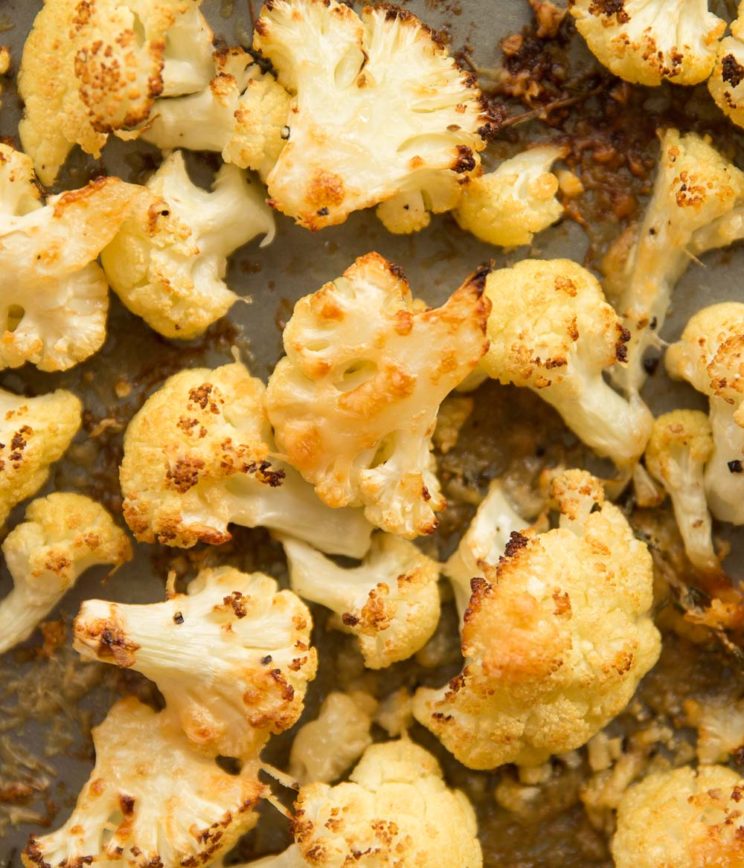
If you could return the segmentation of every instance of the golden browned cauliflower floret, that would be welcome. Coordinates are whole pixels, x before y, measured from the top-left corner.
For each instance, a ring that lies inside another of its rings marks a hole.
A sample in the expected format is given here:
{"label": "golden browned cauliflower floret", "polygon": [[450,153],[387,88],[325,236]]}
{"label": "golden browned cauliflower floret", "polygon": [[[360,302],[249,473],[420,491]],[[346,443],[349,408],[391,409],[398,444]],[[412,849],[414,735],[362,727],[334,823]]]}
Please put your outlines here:
{"label": "golden browned cauliflower floret", "polygon": [[644,543],[637,540],[621,511],[605,500],[600,483],[584,471],[571,470],[553,479],[552,490],[561,514],[559,527],[537,535],[531,530],[514,533],[499,564],[475,582],[461,633],[464,670],[442,689],[419,688],[414,699],[414,714],[464,765],[485,770],[509,762],[536,766],[552,755],[580,747],[625,708],[642,676],[656,663],[660,649],[660,637],[651,619],[653,571],[651,557]]}
{"label": "golden browned cauliflower floret", "polygon": [[163,603],[133,605],[97,600],[85,600],[75,621],[75,648],[86,657],[140,671],[155,682],[166,700],[167,711],[176,717],[189,739],[214,753],[243,758],[257,754],[271,735],[287,730],[301,715],[307,683],[315,677],[317,654],[310,644],[312,620],[306,605],[292,592],[278,589],[277,582],[262,573],[246,574],[228,566],[203,570],[189,586],[187,594],[175,594]]}
{"label": "golden browned cauliflower floret", "polygon": [[484,143],[480,130],[487,124],[478,88],[472,77],[460,70],[441,42],[412,14],[391,6],[364,8],[360,16],[338,0],[273,0],[265,5],[255,27],[254,46],[272,62],[280,82],[292,96],[286,144],[266,179],[272,204],[307,228],[316,229],[343,222],[351,212],[386,202],[381,218],[396,232],[414,231],[429,222],[426,212],[447,210],[457,203],[460,178],[475,169]]}
{"label": "golden browned cauliflower floret", "polygon": [[598,454],[610,458],[620,469],[630,469],[644,451],[653,420],[645,404],[634,394],[628,401],[611,388],[604,379],[605,370],[624,360],[627,335],[611,305],[606,302],[600,284],[590,272],[570,260],[523,260],[513,267],[492,272],[486,280],[486,294],[493,305],[488,321],[489,349],[481,363],[483,370],[501,382],[530,388],[559,412],[570,429]]}
{"label": "golden browned cauliflower floret", "polygon": [[679,341],[669,347],[666,356],[666,368],[672,376],[686,380],[709,398],[709,410],[713,439],[713,451],[705,471],[705,487],[710,510],[717,519],[744,526],[744,303],[729,302],[709,306],[697,312],[688,322]]}
{"label": "golden browned cauliflower floret", "polygon": [[569,8],[576,21],[576,26],[597,59],[613,73],[629,82],[656,86],[667,80],[680,85],[694,85],[706,80],[713,69],[718,41],[725,31],[726,23],[708,10],[710,0],[585,0],[569,0]]}
{"label": "golden browned cauliflower floret", "polygon": [[61,390],[31,398],[22,397],[0,389],[0,525],[4,523],[13,506],[36,493],[48,478],[50,466],[61,458],[80,427],[82,419],[82,404],[72,392]]}
{"label": "golden browned cauliflower floret", "polygon": [[233,775],[220,768],[213,758],[194,748],[166,713],[157,713],[131,696],[116,703],[92,734],[97,761],[68,821],[52,834],[31,837],[22,857],[25,868],[71,868],[76,865],[109,868],[206,866],[228,852],[240,836],[252,828],[258,819],[255,809],[265,790],[258,780],[258,764],[254,761],[245,764],[239,774]]}
{"label": "golden browned cauliflower floret", "polygon": [[189,548],[199,542],[221,544],[232,538],[227,525],[233,523],[251,527],[262,525],[306,540],[323,551],[361,558],[368,549],[372,529],[359,510],[333,510],[323,504],[294,470],[271,459],[271,431],[264,409],[264,386],[240,362],[216,368],[184,370],[168,379],[146,402],[127,427],[120,475],[125,520],[139,540]]}
{"label": "golden browned cauliflower floret", "polygon": [[111,286],[130,310],[142,317],[152,328],[169,338],[193,339],[203,333],[211,324],[224,315],[238,298],[224,282],[228,256],[259,234],[265,235],[264,245],[274,239],[275,225],[272,210],[265,204],[263,191],[237,167],[225,165],[216,174],[211,193],[199,187],[190,180],[181,152],[174,152],[145,185],[151,195],[143,195],[112,241],[102,252],[102,264]]}
{"label": "golden browned cauliflower floret", "polygon": [[744,87],[741,83],[744,79],[744,2],[739,2],[737,19],[731,23],[730,35],[722,39],[718,46],[715,67],[708,81],[708,88],[718,106],[737,126],[744,126]]}
{"label": "golden browned cauliflower floret", "polygon": [[335,613],[329,625],[356,636],[366,666],[371,669],[379,669],[409,658],[422,648],[435,632],[440,617],[440,600],[438,587],[439,565],[427,557],[411,542],[388,534],[375,534],[369,552],[359,566],[346,568],[339,566],[305,543],[289,538],[282,540],[288,561],[291,588],[304,599],[326,606]]}
{"label": "golden browned cauliflower floret", "polygon": [[81,574],[91,567],[99,565],[119,566],[132,558],[132,549],[126,534],[116,525],[104,507],[87,497],[72,493],[54,493],[44,498],[34,500],[27,509],[24,522],[13,529],[3,542],[2,549],[14,586],[9,595],[0,602],[0,654],[29,637],[40,621],[48,615]]}
{"label": "golden browned cauliflower floret", "polygon": [[366,518],[382,529],[410,538],[435,530],[437,514],[445,505],[434,470],[431,439],[440,402],[473,370],[486,349],[485,326],[490,305],[482,296],[485,270],[473,275],[438,309],[425,309],[412,298],[410,287],[399,268],[374,252],[361,257],[339,278],[298,301],[282,336],[287,356],[278,363],[267,386],[267,406],[279,449],[314,487],[320,499],[332,507],[364,506]]}
{"label": "golden browned cauliflower floret", "polygon": [[744,792],[744,781],[732,770],[722,766],[700,766],[697,770],[687,766],[668,771],[653,773],[627,790],[618,807],[617,829],[612,842],[612,854],[617,868],[699,868],[706,866],[734,868],[744,865],[744,815],[740,807]]}

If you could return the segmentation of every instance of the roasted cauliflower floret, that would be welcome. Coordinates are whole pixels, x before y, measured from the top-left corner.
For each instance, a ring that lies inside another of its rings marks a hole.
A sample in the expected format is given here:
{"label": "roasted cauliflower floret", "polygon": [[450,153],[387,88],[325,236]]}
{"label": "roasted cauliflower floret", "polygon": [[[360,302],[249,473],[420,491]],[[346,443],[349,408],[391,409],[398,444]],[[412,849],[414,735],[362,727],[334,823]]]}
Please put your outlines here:
{"label": "roasted cauliflower floret", "polygon": [[[670,307],[674,286],[684,273],[691,260],[711,249],[723,247],[744,236],[744,174],[709,145],[708,141],[693,133],[681,136],[677,130],[670,129],[663,134],[658,168],[652,197],[630,250],[605,258],[606,290],[630,333],[627,349],[627,365],[613,370],[613,379],[629,393],[640,390],[647,376],[643,363],[646,350],[661,345],[658,337]],[[617,244],[625,244],[622,235]]]}
{"label": "roasted cauliflower floret", "polygon": [[127,536],[113,521],[109,514],[101,505],[87,497],[72,493],[53,493],[47,497],[35,500],[28,507],[24,522],[13,529],[3,542],[2,549],[15,588],[0,603],[0,654],[26,639],[86,570],[97,565],[119,566],[131,558],[132,550]]}
{"label": "roasted cauliflower floret", "polygon": [[439,565],[427,557],[412,543],[388,534],[376,534],[371,549],[359,567],[341,568],[308,545],[293,539],[282,540],[288,560],[291,588],[304,599],[326,606],[336,614],[330,625],[356,636],[366,667],[380,669],[412,656],[424,646],[436,629],[440,614],[440,602],[438,586]]}
{"label": "roasted cauliflower floret", "polygon": [[682,85],[694,85],[706,80],[714,67],[718,41],[725,31],[726,22],[710,12],[708,0],[631,0],[569,0],[569,8],[576,21],[576,26],[596,58],[614,74],[630,82],[656,87],[666,80]]}
{"label": "roasted cauliflower floret", "polygon": [[137,125],[148,117],[156,96],[186,93],[205,87],[213,72],[211,30],[200,13],[198,0],[46,0],[26,41],[19,73],[19,91],[25,105],[25,116],[18,127],[24,150],[30,155],[42,182],[52,184],[71,149],[77,144],[97,158],[110,132]]}
{"label": "roasted cauliflower floret", "polygon": [[617,829],[612,842],[612,854],[617,868],[658,868],[662,865],[671,868],[699,868],[703,866],[737,866],[744,864],[744,821],[740,805],[744,790],[744,781],[730,768],[715,766],[702,766],[695,770],[687,766],[668,771],[653,773],[626,791],[619,805],[617,817]]}
{"label": "roasted cauliflower floret", "polygon": [[697,701],[692,699],[684,701],[685,721],[686,725],[694,727],[697,731],[696,751],[699,762],[705,764],[728,761],[732,756],[738,757],[744,745],[744,699],[735,700],[730,694]]}
{"label": "roasted cauliflower floret", "polygon": [[640,679],[657,662],[661,639],[651,619],[653,572],[651,558],[645,544],[637,540],[621,511],[605,500],[600,483],[584,471],[571,470],[553,479],[552,490],[561,514],[559,527],[537,535],[531,530],[513,534],[498,565],[475,582],[461,632],[462,651],[466,661],[462,673],[441,689],[419,688],[414,699],[414,715],[463,763],[470,768],[487,769],[509,762],[537,766],[551,755],[575,749],[588,741],[627,705]]}
{"label": "roasted cauliflower floret", "polygon": [[232,538],[227,526],[231,522],[251,527],[262,525],[305,539],[321,550],[360,558],[368,549],[372,529],[359,510],[333,510],[321,503],[301,477],[285,465],[269,460],[271,431],[264,410],[264,385],[239,362],[214,369],[189,369],[172,376],[146,402],[127,427],[120,471],[124,517],[138,540],[188,548],[199,542],[221,544]]}
{"label": "roasted cauliflower floret", "polygon": [[407,207],[446,210],[456,204],[460,179],[478,166],[478,152],[486,145],[479,131],[487,124],[477,86],[469,75],[461,71],[432,32],[411,14],[390,6],[364,8],[360,16],[337,0],[274,0],[266,3],[256,24],[254,46],[272,62],[280,82],[292,96],[287,143],[266,179],[272,204],[310,230],[344,222],[351,212],[399,198],[382,212],[383,221],[398,231],[411,231],[428,222],[421,214],[407,226],[401,224]]}
{"label": "roasted cauliflower floret", "polygon": [[58,830],[42,837],[32,836],[22,856],[25,868],[68,868],[73,865],[89,865],[110,868],[152,865],[173,868],[190,865],[206,865],[228,852],[240,836],[253,827],[258,819],[254,809],[263,794],[256,761],[245,764],[239,774],[233,776],[220,768],[212,757],[194,749],[166,713],[157,713],[131,696],[116,703],[101,724],[92,731],[97,761],[68,821]]}
{"label": "roasted cauliflower floret", "polygon": [[35,494],[48,478],[50,466],[61,458],[80,427],[82,419],[82,404],[72,392],[61,390],[31,398],[22,397],[0,389],[0,526],[4,523],[10,511],[17,503]]}
{"label": "roasted cauliflower floret", "polygon": [[704,467],[713,454],[713,439],[710,424],[706,415],[700,411],[678,410],[663,415],[656,419],[646,451],[645,462],[649,471],[664,487],[671,498],[677,524],[683,539],[686,553],[694,566],[705,572],[716,572],[720,570],[720,564],[713,545],[711,519],[707,504],[704,483]]}
{"label": "roasted cauliflower floret", "polygon": [[739,2],[738,16],[731,26],[731,34],[719,42],[714,71],[708,80],[708,88],[718,106],[737,126],[744,126],[744,87],[741,83],[744,79],[744,2]]}
{"label": "roasted cauliflower floret", "polygon": [[667,350],[666,368],[672,376],[686,380],[702,393],[708,395],[714,448],[705,470],[705,486],[709,508],[716,518],[739,525],[744,524],[744,303],[730,302],[711,306],[699,311],[689,321],[680,339]]}
{"label": "roasted cauliflower floret", "polygon": [[83,656],[137,670],[154,680],[166,700],[167,710],[177,719],[190,740],[216,754],[244,758],[257,755],[270,736],[290,728],[301,715],[307,683],[316,676],[316,651],[310,647],[311,617],[305,605],[290,591],[279,591],[276,581],[261,573],[246,574],[229,567],[202,570],[184,594],[175,594],[163,603],[132,605],[96,600],[85,600],[75,621],[75,647]]}
{"label": "roasted cauliflower floret", "polygon": [[627,400],[612,389],[603,378],[604,370],[625,359],[626,333],[612,307],[606,302],[598,281],[585,269],[570,260],[523,260],[513,267],[492,272],[486,280],[486,294],[493,306],[487,323],[490,348],[480,364],[488,374],[503,383],[530,388],[559,412],[570,429],[599,455],[609,458],[622,470],[630,469],[643,452],[651,429],[652,416],[636,395]]}
{"label": "roasted cauliflower floret", "polygon": [[364,505],[367,518],[380,528],[409,538],[433,531],[444,502],[433,467],[431,443],[438,407],[446,395],[473,370],[486,349],[485,326],[489,305],[481,296],[485,273],[473,274],[440,309],[426,310],[412,300],[410,288],[399,268],[373,252],[357,259],[343,276],[298,301],[282,336],[287,356],[278,363],[267,386],[267,406],[279,449],[314,487],[320,499],[332,507]]}
{"label": "roasted cauliflower floret", "polygon": [[536,234],[559,220],[563,213],[563,207],[556,197],[558,190],[558,178],[550,171],[553,163],[565,155],[565,149],[555,145],[543,145],[525,151],[501,163],[495,171],[472,178],[464,185],[460,201],[453,213],[458,224],[481,240],[496,245],[507,247],[530,244]]}
{"label": "roasted cauliflower floret", "polygon": [[132,312],[142,317],[154,329],[169,338],[191,339],[198,336],[228,311],[237,298],[224,281],[228,255],[261,233],[268,244],[274,237],[275,225],[271,209],[265,204],[263,192],[235,166],[224,166],[217,172],[211,193],[195,185],[190,181],[181,152],[176,152],[169,157],[146,184],[151,195],[142,197],[113,240],[102,252],[102,265],[112,288]]}
{"label": "roasted cauliflower floret", "polygon": [[5,218],[21,217],[28,213],[41,207],[41,193],[37,184],[32,161],[27,155],[5,144],[0,143],[0,219]]}

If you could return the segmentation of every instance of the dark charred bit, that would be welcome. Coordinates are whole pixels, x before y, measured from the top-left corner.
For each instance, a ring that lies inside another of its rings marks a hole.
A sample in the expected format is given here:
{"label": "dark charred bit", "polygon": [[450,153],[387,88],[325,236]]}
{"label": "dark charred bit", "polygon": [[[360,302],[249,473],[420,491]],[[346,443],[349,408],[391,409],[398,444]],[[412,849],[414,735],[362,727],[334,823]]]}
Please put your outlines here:
{"label": "dark charred bit", "polygon": [[723,80],[734,88],[738,86],[744,78],[744,68],[738,63],[733,55],[729,54],[722,59],[722,76]]}
{"label": "dark charred bit", "polygon": [[321,208],[316,212],[317,216],[323,217],[328,216],[329,212],[329,208],[325,206]]}
{"label": "dark charred bit", "polygon": [[244,468],[244,472],[255,475],[258,481],[273,488],[280,487],[285,478],[286,474],[284,470],[273,470],[270,462],[265,460],[258,464],[251,462]]}
{"label": "dark charred bit", "polygon": [[464,145],[458,145],[457,148],[458,156],[453,168],[455,172],[460,174],[470,172],[474,170],[476,166],[476,162],[471,148]]}
{"label": "dark charred bit", "polygon": [[516,531],[512,531],[509,540],[506,545],[504,552],[504,558],[512,558],[517,552],[526,547],[529,541],[527,537]]}
{"label": "dark charred bit", "polygon": [[492,263],[484,263],[479,266],[469,279],[469,284],[475,288],[480,293],[484,292],[486,280],[492,269]]}
{"label": "dark charred bit", "polygon": [[643,359],[643,367],[646,373],[650,376],[654,375],[660,363],[660,357],[655,357],[647,357]]}
{"label": "dark charred bit", "polygon": [[626,23],[630,20],[628,14],[625,10],[625,0],[593,0],[589,10],[592,15],[603,15],[609,18],[614,15],[618,23]]}
{"label": "dark charred bit", "polygon": [[631,336],[630,331],[620,324],[618,327],[619,336],[615,346],[615,354],[618,362],[627,362],[627,344],[630,340]]}
{"label": "dark charred bit", "polygon": [[184,623],[184,618],[183,614],[179,611],[173,615],[173,621],[178,625],[180,625]]}
{"label": "dark charred bit", "polygon": [[189,392],[189,399],[203,409],[206,409],[209,401],[212,389],[212,385],[208,383],[205,383],[200,386],[192,388]]}
{"label": "dark charred bit", "polygon": [[744,472],[744,465],[741,459],[735,459],[727,462],[727,466],[729,470],[732,474],[739,474]]}
{"label": "dark charred bit", "polygon": [[428,501],[431,499],[431,495],[426,485],[422,486],[422,497],[424,501]]}
{"label": "dark charred bit", "polygon": [[407,278],[405,273],[402,267],[397,264],[392,262],[388,262],[388,268],[391,274],[395,277],[402,281],[407,282]]}
{"label": "dark charred bit", "polygon": [[241,619],[246,616],[247,612],[245,601],[245,599],[242,593],[238,591],[234,591],[229,595],[226,596],[222,599],[224,604],[232,608],[236,618]]}
{"label": "dark charred bit", "polygon": [[350,613],[343,613],[341,619],[343,624],[348,627],[354,627],[358,625],[360,619],[356,616]]}
{"label": "dark charred bit", "polygon": [[135,799],[129,795],[121,794],[119,797],[119,802],[121,811],[124,816],[127,817],[132,815],[134,811]]}
{"label": "dark charred bit", "polygon": [[262,665],[269,665],[272,661],[272,655],[267,655],[263,657],[262,657],[260,661]]}

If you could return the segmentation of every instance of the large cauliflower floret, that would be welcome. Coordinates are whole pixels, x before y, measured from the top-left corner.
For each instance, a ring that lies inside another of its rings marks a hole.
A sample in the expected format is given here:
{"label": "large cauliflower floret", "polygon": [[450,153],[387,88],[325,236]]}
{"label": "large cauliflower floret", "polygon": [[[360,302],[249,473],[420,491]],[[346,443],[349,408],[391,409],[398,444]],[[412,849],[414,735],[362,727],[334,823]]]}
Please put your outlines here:
{"label": "large cauliflower floret", "polygon": [[632,83],[656,86],[667,80],[680,85],[693,85],[704,81],[711,73],[715,62],[717,45],[726,28],[725,22],[709,11],[708,0],[639,0],[569,0],[569,8],[576,21],[576,26],[597,59],[613,73]]}
{"label": "large cauliflower floret", "polygon": [[606,302],[598,281],[584,268],[569,260],[524,260],[513,267],[493,272],[486,280],[486,294],[493,306],[487,324],[490,347],[481,364],[487,373],[501,382],[529,388],[557,409],[568,427],[598,454],[609,458],[621,469],[630,469],[642,453],[651,430],[652,416],[636,395],[627,400],[613,390],[603,379],[604,370],[625,359],[626,334],[613,308]]}
{"label": "large cauliflower floret", "polygon": [[71,149],[77,144],[98,158],[109,132],[126,128],[145,121],[157,96],[192,92],[205,86],[213,73],[211,30],[200,13],[198,0],[46,0],[26,41],[19,76],[19,92],[25,104],[25,115],[18,128],[25,151],[31,156],[41,181],[52,184]]}
{"label": "large cauliflower floret", "polygon": [[556,197],[558,190],[558,179],[550,170],[553,163],[565,155],[565,149],[555,145],[543,145],[525,151],[501,163],[495,171],[472,178],[464,185],[460,201],[453,214],[460,226],[481,240],[496,245],[507,247],[530,244],[536,234],[559,220],[563,213],[563,207]]}
{"label": "large cauliflower floret", "polygon": [[22,397],[0,389],[0,526],[4,523],[11,509],[19,502],[35,494],[48,478],[50,466],[61,458],[80,427],[82,419],[82,404],[72,392],[61,390],[31,398]]}
{"label": "large cauliflower floret", "polygon": [[151,195],[142,197],[113,240],[102,252],[102,265],[112,287],[129,309],[166,337],[188,339],[196,337],[227,312],[237,298],[224,281],[228,255],[260,234],[265,236],[264,244],[273,240],[275,225],[271,209],[265,204],[263,192],[237,167],[224,165],[217,173],[211,193],[195,185],[190,181],[181,152],[176,152],[169,157],[146,184]]}
{"label": "large cauliflower floret", "polygon": [[599,482],[584,471],[571,470],[556,478],[551,485],[561,513],[560,527],[535,536],[533,530],[513,534],[499,565],[473,584],[473,593],[461,630],[462,651],[466,661],[463,671],[441,690],[419,688],[414,698],[414,715],[467,767],[484,770],[509,762],[538,766],[551,755],[581,747],[626,706],[642,676],[656,663],[660,650],[660,637],[651,619],[653,572],[651,558],[645,544],[635,539],[626,518],[614,505],[606,502]]}
{"label": "large cauliflower floret", "polygon": [[120,475],[125,520],[139,540],[189,548],[199,542],[222,544],[230,539],[229,522],[251,527],[264,526],[305,539],[323,551],[361,558],[368,549],[372,529],[359,510],[333,510],[323,504],[296,472],[283,465],[269,460],[271,431],[264,410],[264,386],[240,362],[216,368],[184,370],[168,379],[146,402],[127,427]]}
{"label": "large cauliflower floret", "polygon": [[744,2],[739,2],[737,19],[731,25],[731,34],[719,42],[714,71],[708,80],[708,88],[718,106],[738,126],[744,126],[744,87],[741,83],[744,79]]}
{"label": "large cauliflower floret", "polygon": [[646,451],[645,462],[649,471],[664,487],[670,496],[677,524],[683,539],[686,553],[694,566],[705,572],[719,572],[720,564],[712,542],[712,525],[705,494],[704,470],[713,453],[714,447],[711,427],[706,415],[700,411],[676,410],[656,418]]}
{"label": "large cauliflower floret", "polygon": [[478,153],[485,146],[480,130],[488,123],[482,109],[480,93],[472,77],[462,72],[435,35],[411,14],[390,6],[366,7],[360,16],[338,0],[273,0],[265,5],[255,27],[254,47],[271,60],[280,81],[292,96],[288,141],[266,179],[272,204],[307,228],[316,229],[343,222],[351,212],[396,199],[381,216],[398,231],[412,231],[428,221],[422,215],[405,227],[405,208],[423,204],[429,210],[446,210],[456,204],[460,179],[478,165]]}
{"label": "large cauliflower floret", "polygon": [[110,515],[101,505],[87,497],[72,493],[53,493],[47,497],[35,500],[28,507],[24,522],[13,529],[2,544],[2,550],[15,587],[0,604],[0,654],[29,637],[37,625],[55,606],[80,575],[93,566],[102,565],[119,566],[133,557],[131,546],[125,533],[115,524]]}
{"label": "large cauliflower floret", "polygon": [[236,776],[222,770],[212,758],[196,751],[165,713],[157,713],[131,696],[116,703],[102,723],[92,731],[97,761],[68,821],[60,829],[48,835],[31,838],[22,856],[25,868],[68,868],[86,865],[116,868],[157,865],[166,868],[207,865],[229,851],[239,837],[254,826],[258,818],[255,808],[263,794],[256,762],[247,763]]}
{"label": "large cauliflower floret", "polygon": [[373,539],[371,550],[359,566],[347,568],[340,567],[306,544],[290,539],[282,540],[288,560],[291,588],[304,599],[326,606],[336,614],[331,625],[353,635],[358,639],[365,665],[372,669],[380,669],[412,656],[424,646],[434,633],[440,616],[440,602],[438,586],[439,565],[424,555],[412,542],[387,534],[377,534]]}
{"label": "large cauliflower floret", "polygon": [[486,349],[485,326],[490,304],[481,297],[485,271],[471,276],[440,309],[424,309],[412,300],[410,288],[399,268],[373,252],[357,259],[343,276],[298,301],[282,336],[287,356],[278,363],[267,386],[267,406],[279,449],[314,487],[321,500],[333,507],[364,505],[366,518],[383,529],[409,538],[433,531],[444,502],[434,470],[431,444],[438,408],[445,396],[473,370]]}
{"label": "large cauliflower floret", "polygon": [[138,670],[155,682],[166,700],[167,710],[177,719],[190,740],[216,754],[244,758],[257,754],[271,735],[289,729],[301,715],[307,683],[316,676],[316,651],[310,647],[311,617],[307,608],[291,591],[279,591],[276,581],[261,573],[246,574],[229,567],[202,570],[188,588],[188,594],[175,594],[163,603],[132,605],[95,600],[84,602],[75,621],[75,647],[83,656]]}
{"label": "large cauliflower floret", "polygon": [[709,250],[726,246],[744,236],[744,174],[715,150],[708,141],[693,133],[681,136],[677,130],[670,129],[663,134],[658,168],[652,197],[634,243],[625,256],[608,257],[605,261],[608,294],[630,332],[626,366],[615,369],[613,379],[629,393],[640,390],[647,376],[643,363],[646,350],[659,345],[658,335],[669,311],[674,286],[684,273],[691,260]]}
{"label": "large cauliflower floret", "polygon": [[666,366],[672,376],[687,380],[698,390],[709,397],[710,417],[714,444],[713,453],[706,466],[705,485],[709,508],[716,518],[739,525],[744,524],[744,303],[730,302],[704,308],[690,319],[679,341],[670,347],[666,356]]}
{"label": "large cauliflower floret", "polygon": [[658,868],[662,865],[677,868],[699,868],[703,866],[737,866],[744,864],[744,820],[740,806],[744,791],[744,781],[732,770],[723,766],[700,766],[696,771],[688,766],[652,774],[626,791],[618,807],[617,830],[612,841],[612,854],[617,868]]}

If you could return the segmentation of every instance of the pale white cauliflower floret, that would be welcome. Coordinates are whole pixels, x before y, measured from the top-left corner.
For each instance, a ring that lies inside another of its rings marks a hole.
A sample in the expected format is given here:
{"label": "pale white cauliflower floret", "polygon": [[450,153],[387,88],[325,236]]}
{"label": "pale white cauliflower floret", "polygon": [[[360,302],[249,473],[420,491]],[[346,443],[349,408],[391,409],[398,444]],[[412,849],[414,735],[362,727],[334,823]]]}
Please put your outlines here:
{"label": "pale white cauliflower floret", "polygon": [[486,125],[479,89],[470,76],[460,70],[447,50],[423,24],[410,13],[391,6],[363,8],[361,16],[337,0],[273,0],[265,5],[255,27],[254,47],[271,60],[281,83],[292,96],[286,144],[266,179],[272,204],[307,228],[316,229],[343,222],[351,212],[386,202],[382,220],[396,231],[413,231],[428,223],[427,210],[444,211],[456,205],[460,178],[477,167],[478,153],[485,145],[479,130]]}
{"label": "pale white cauliflower floret", "polygon": [[740,807],[744,792],[744,781],[732,770],[722,766],[700,766],[697,770],[687,766],[664,772],[653,773],[626,791],[619,805],[616,832],[612,841],[612,854],[617,868],[700,868],[704,866],[718,866],[730,868],[744,864],[744,817]]}
{"label": "pale white cauliflower floret", "polygon": [[261,573],[246,574],[227,566],[215,569],[204,569],[188,587],[188,594],[175,594],[163,603],[132,605],[95,600],[85,600],[75,620],[75,648],[84,656],[139,671],[154,681],[165,698],[168,712],[178,720],[190,740],[214,753],[243,758],[257,754],[271,735],[286,730],[300,718],[307,683],[315,677],[317,652],[310,647],[311,617],[307,607],[291,591],[280,591],[275,580]]}
{"label": "pale white cauliflower floret", "polygon": [[22,856],[25,868],[69,868],[74,865],[113,868],[156,865],[165,868],[206,865],[228,852],[240,836],[253,827],[258,819],[255,809],[265,790],[258,780],[257,762],[246,763],[238,775],[227,774],[211,757],[195,749],[168,717],[129,697],[116,703],[101,724],[92,731],[97,761],[69,819],[59,830],[45,836],[32,836]]}
{"label": "pale white cauliflower floret", "polygon": [[726,22],[710,12],[708,0],[596,0],[569,0],[569,8],[576,21],[576,26],[597,59],[613,73],[629,82],[656,86],[667,80],[680,85],[693,85],[704,81],[710,74],[714,66],[718,41],[725,31]]}
{"label": "pale white cauliflower floret", "polygon": [[361,558],[368,549],[372,529],[359,510],[334,510],[323,504],[295,470],[271,459],[271,430],[263,407],[265,387],[239,362],[214,369],[187,369],[169,378],[145,403],[129,424],[125,436],[123,461],[120,470],[124,517],[138,540],[188,548],[200,541],[218,545],[231,539],[229,522],[251,527],[264,526],[305,539],[323,551]]}
{"label": "pale white cauliflower floret", "polygon": [[131,558],[132,550],[127,536],[113,521],[110,515],[100,504],[82,495],[58,492],[32,502],[26,511],[25,520],[11,531],[2,544],[2,551],[14,585],[13,590],[0,603],[0,654],[26,639],[86,570],[97,565],[119,566]]}
{"label": "pale white cauliflower floret", "polygon": [[509,247],[530,244],[536,234],[559,220],[563,213],[563,207],[556,197],[559,185],[557,177],[550,170],[553,163],[565,155],[565,148],[554,145],[542,145],[525,151],[501,163],[495,171],[469,178],[463,189],[460,201],[453,213],[458,224],[481,240],[498,246]]}
{"label": "pale white cauliflower floret", "polygon": [[440,614],[440,600],[438,587],[439,565],[424,555],[412,542],[387,534],[375,534],[369,553],[358,567],[340,567],[305,543],[285,538],[282,543],[288,560],[291,588],[303,598],[330,608],[335,614],[330,625],[356,636],[366,667],[380,669],[412,656],[424,646],[436,629]]}
{"label": "pale white cauliflower floret", "polygon": [[130,310],[144,319],[154,329],[167,337],[190,339],[198,336],[228,311],[237,298],[224,281],[228,255],[261,233],[265,244],[273,240],[275,225],[271,209],[265,204],[263,192],[238,168],[226,165],[219,169],[210,193],[190,181],[181,152],[169,156],[147,183],[150,196],[143,195],[112,241],[102,252],[102,264],[111,286]]}
{"label": "pale white cauliflower floret", "polygon": [[643,452],[652,426],[652,415],[636,395],[627,400],[609,386],[603,376],[605,370],[624,360],[627,336],[613,308],[606,302],[598,281],[586,269],[569,260],[523,260],[513,267],[492,272],[486,280],[486,294],[493,306],[488,321],[489,349],[481,363],[483,370],[501,382],[530,388],[559,412],[570,429],[598,454],[610,458],[620,469],[630,469]]}
{"label": "pale white cauliflower floret", "polygon": [[737,19],[732,22],[730,35],[720,41],[718,46],[715,67],[708,81],[708,89],[719,107],[738,126],[744,125],[744,74],[744,2],[739,2]]}
{"label": "pale white cauliflower floret", "polygon": [[473,583],[473,592],[461,632],[462,651],[466,662],[462,673],[441,689],[419,688],[414,699],[414,714],[466,767],[488,769],[509,762],[532,766],[542,764],[551,754],[567,752],[584,744],[627,706],[641,677],[657,662],[661,640],[651,618],[653,574],[651,557],[644,543],[636,540],[626,519],[614,505],[606,502],[599,482],[584,471],[572,470],[557,477],[551,485],[561,513],[560,527],[537,535],[529,530],[513,535],[499,564]]}
{"label": "pale white cauliflower floret", "polygon": [[278,447],[288,460],[314,487],[319,497],[332,507],[364,505],[366,518],[383,529],[409,538],[433,531],[444,502],[434,470],[431,444],[439,403],[472,370],[486,350],[485,325],[489,304],[481,297],[484,272],[473,275],[438,309],[424,309],[412,299],[410,288],[399,268],[374,252],[359,258],[341,277],[298,301],[282,336],[287,356],[276,365],[267,389],[267,406]]}

